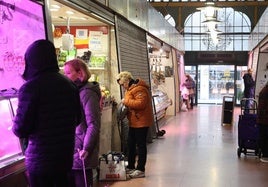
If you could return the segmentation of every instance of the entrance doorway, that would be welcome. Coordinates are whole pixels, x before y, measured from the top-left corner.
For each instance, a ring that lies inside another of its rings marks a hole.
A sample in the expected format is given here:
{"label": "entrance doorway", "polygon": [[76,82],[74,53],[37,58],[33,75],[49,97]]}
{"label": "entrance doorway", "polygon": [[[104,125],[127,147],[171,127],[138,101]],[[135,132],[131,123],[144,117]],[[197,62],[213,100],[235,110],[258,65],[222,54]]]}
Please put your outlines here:
{"label": "entrance doorway", "polygon": [[[223,96],[234,96],[238,98],[236,94],[237,93],[237,88],[239,89],[239,93],[241,93],[241,85],[242,83],[240,73],[237,74],[235,65],[199,65],[197,66],[185,66],[185,73],[187,73],[194,77],[197,84],[196,95],[197,104],[222,104]],[[234,83],[238,83],[239,84],[238,88]],[[238,100],[236,100],[236,104],[238,104]],[[241,67],[239,67],[239,72]]]}

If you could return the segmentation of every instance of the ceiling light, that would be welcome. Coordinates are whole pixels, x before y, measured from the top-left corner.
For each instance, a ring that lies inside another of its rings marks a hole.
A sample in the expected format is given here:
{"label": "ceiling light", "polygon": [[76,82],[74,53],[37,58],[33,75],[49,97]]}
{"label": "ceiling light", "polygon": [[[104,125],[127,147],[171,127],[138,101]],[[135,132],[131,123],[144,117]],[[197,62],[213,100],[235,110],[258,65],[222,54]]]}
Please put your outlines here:
{"label": "ceiling light", "polygon": [[209,29],[205,32],[207,33],[211,34],[209,33],[214,33],[218,34],[223,33],[223,32],[217,29],[213,29],[209,30]]}
{"label": "ceiling light", "polygon": [[56,9],[60,9],[61,7],[59,5],[53,4],[52,3],[51,7]]}
{"label": "ceiling light", "polygon": [[215,19],[213,20],[208,20],[201,22],[207,26],[207,28],[209,31],[214,30],[216,29],[216,25],[221,22]]}
{"label": "ceiling light", "polygon": [[205,5],[205,7],[201,7],[196,9],[199,10],[204,13],[206,21],[204,22],[211,21],[209,22],[214,22],[215,24],[215,22],[219,23],[219,21],[217,19],[217,11],[221,9],[222,8],[215,7],[215,3],[213,2],[206,2]]}
{"label": "ceiling light", "polygon": [[73,11],[66,11],[66,14],[71,15],[75,14],[74,13]]}
{"label": "ceiling light", "polygon": [[217,24],[222,22],[216,19],[208,19],[210,20],[206,20],[201,23],[205,23],[204,24],[212,23]]}
{"label": "ceiling light", "polygon": [[55,8],[50,8],[50,11],[55,12],[59,11],[59,9]]}
{"label": "ceiling light", "polygon": [[204,7],[195,8],[198,10],[203,11],[210,11],[219,10],[222,8],[216,7],[214,2],[206,2]]}

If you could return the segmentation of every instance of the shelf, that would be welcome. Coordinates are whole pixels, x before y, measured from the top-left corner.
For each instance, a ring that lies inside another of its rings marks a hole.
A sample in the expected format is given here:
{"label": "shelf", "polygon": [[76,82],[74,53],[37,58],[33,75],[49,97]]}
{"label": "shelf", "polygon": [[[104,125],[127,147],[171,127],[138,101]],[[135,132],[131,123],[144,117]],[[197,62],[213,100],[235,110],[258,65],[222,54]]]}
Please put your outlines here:
{"label": "shelf", "polygon": [[89,70],[105,70],[105,68],[103,67],[89,67]]}

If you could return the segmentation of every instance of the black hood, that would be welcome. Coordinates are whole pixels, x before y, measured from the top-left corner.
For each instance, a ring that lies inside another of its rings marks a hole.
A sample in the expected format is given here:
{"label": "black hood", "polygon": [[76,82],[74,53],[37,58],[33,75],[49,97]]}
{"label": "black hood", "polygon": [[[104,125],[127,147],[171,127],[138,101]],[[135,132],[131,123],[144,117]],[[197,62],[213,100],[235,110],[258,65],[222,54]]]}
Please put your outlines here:
{"label": "black hood", "polygon": [[56,72],[60,71],[59,70],[56,53],[55,49],[54,44],[47,40],[38,40],[34,42],[27,48],[24,58],[25,58],[25,69],[23,75],[22,75],[25,80],[28,80],[34,77],[38,74],[42,72],[52,71]]}

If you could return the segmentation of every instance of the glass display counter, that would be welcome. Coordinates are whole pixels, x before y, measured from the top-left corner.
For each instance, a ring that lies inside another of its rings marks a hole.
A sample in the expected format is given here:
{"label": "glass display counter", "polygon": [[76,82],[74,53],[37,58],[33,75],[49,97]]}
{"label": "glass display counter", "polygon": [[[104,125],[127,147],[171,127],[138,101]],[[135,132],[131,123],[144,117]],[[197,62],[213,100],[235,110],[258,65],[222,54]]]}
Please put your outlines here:
{"label": "glass display counter", "polygon": [[0,186],[12,186],[13,182],[19,182],[23,186],[27,186],[27,182],[25,175],[24,156],[22,150],[20,139],[15,136],[12,131],[12,124],[13,126],[12,120],[14,116],[17,106],[17,99],[16,95],[11,94],[11,92],[15,92],[15,90],[11,91],[7,90],[2,90],[0,93],[0,133],[1,131],[0,139]]}
{"label": "glass display counter", "polygon": [[155,114],[157,118],[157,120],[160,120],[162,118],[166,115],[166,109],[170,106],[172,105],[172,101],[171,100],[168,96],[166,92],[165,94],[164,92],[160,90],[156,90],[154,91],[153,91],[152,95],[154,100],[155,110]]}
{"label": "glass display counter", "polygon": [[12,132],[12,122],[17,106],[17,90],[13,89],[6,89],[9,88],[20,88],[24,81],[21,76],[25,67],[24,55],[26,50],[31,43],[39,39],[46,39],[50,35],[49,31],[52,30],[46,28],[47,24],[48,24],[48,28],[51,28],[51,24],[45,20],[49,16],[45,8],[44,3],[30,0],[0,0],[0,20],[1,24],[0,33],[0,46],[1,50],[0,55],[0,74],[1,78],[0,85],[0,187],[25,187],[29,186],[26,179],[25,174],[24,158],[20,141]]}

